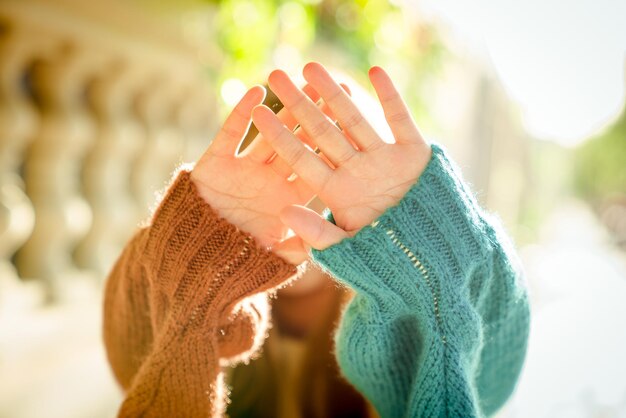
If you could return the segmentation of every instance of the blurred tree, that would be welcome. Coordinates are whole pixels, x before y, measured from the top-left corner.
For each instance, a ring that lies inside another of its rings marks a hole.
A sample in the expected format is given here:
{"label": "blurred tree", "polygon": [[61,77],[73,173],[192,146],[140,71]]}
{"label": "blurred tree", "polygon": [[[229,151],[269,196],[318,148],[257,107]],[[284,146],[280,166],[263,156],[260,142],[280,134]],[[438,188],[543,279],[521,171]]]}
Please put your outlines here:
{"label": "blurred tree", "polygon": [[618,120],[600,135],[584,143],[575,152],[575,163],[574,184],[577,193],[597,207],[606,204],[609,200],[626,199],[626,107]]}
{"label": "blurred tree", "polygon": [[362,80],[367,69],[373,64],[384,65],[398,83],[415,115],[422,124],[429,124],[424,87],[429,78],[436,75],[446,50],[432,25],[415,21],[415,17],[403,11],[398,1],[380,0],[209,0],[216,8],[214,31],[222,55],[218,61],[207,70],[220,87],[236,79],[243,85],[261,82],[269,69],[286,65],[297,66],[310,59],[323,59],[312,52],[324,44],[324,50],[335,51],[349,68],[341,68],[348,73],[359,73],[355,78]]}

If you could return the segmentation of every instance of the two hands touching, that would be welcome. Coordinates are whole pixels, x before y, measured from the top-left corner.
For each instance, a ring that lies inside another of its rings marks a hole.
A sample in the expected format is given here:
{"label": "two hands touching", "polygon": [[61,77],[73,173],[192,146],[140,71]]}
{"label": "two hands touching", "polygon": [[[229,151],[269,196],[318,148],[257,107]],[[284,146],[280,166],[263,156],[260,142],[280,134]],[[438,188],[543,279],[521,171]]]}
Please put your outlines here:
{"label": "two hands touching", "polygon": [[[197,163],[190,176],[201,197],[215,209],[219,215],[254,237],[262,246],[271,247],[274,252],[295,265],[308,259],[307,247],[322,250],[354,234],[377,218],[388,208],[397,204],[422,173],[431,157],[431,147],[421,136],[407,107],[387,74],[379,67],[370,68],[369,77],[375,90],[396,143],[388,144],[383,141],[354,103],[345,87],[338,84],[323,66],[317,63],[308,63],[302,73],[308,83],[301,91],[283,71],[277,70],[270,74],[268,84],[285,106],[277,115],[262,104],[266,91],[260,86],[252,87],[234,108],[210,146]],[[332,212],[336,224],[329,222],[305,205],[317,195]],[[260,134],[245,151],[238,155],[236,151],[252,119]],[[296,234],[286,239],[289,228]],[[333,123],[336,118],[342,131]],[[321,97],[323,105],[316,104]]]}
{"label": "two hands touching", "polygon": [[[368,72],[395,142],[384,143],[348,94],[319,63],[304,66],[305,87],[299,89],[283,71],[272,71],[268,84],[285,106],[278,116],[262,104],[266,91],[259,85],[250,89],[232,111],[221,130],[185,180],[183,193],[174,188],[162,204],[151,228],[141,229],[119,259],[108,280],[105,301],[105,339],[110,360],[128,392],[119,416],[172,416],[184,410],[187,416],[218,416],[225,406],[221,366],[248,357],[260,345],[268,325],[269,306],[233,309],[238,302],[293,277],[295,266],[311,257],[337,279],[357,291],[343,312],[335,340],[337,360],[344,376],[384,417],[409,416],[487,416],[498,410],[514,390],[526,352],[530,319],[529,303],[520,265],[499,221],[482,210],[442,148],[423,139],[389,76],[378,66]],[[334,224],[304,206],[316,195],[332,211]],[[241,154],[237,149],[252,119],[260,134]],[[194,194],[191,209],[182,203],[189,194],[189,177],[203,201],[214,211],[196,210],[203,205]],[[228,250],[236,257],[223,262],[221,248],[214,243],[223,234],[228,235]],[[283,261],[261,249],[248,247],[248,233],[263,247],[270,247]],[[392,222],[394,229],[364,228],[378,218]],[[218,232],[206,238],[206,231],[195,225],[213,224]],[[189,208],[190,220],[176,221],[177,216]],[[365,235],[368,245],[351,245],[350,236],[356,242]],[[390,237],[396,229],[404,235],[401,242]],[[215,222],[215,212],[228,222]]]}

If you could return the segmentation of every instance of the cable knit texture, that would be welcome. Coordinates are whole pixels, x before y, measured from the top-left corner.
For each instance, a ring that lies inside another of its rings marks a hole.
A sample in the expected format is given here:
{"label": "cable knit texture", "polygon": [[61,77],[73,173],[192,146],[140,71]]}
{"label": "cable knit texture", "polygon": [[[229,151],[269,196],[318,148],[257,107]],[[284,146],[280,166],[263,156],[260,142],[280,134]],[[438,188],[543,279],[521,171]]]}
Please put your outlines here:
{"label": "cable knit texture", "polygon": [[441,145],[432,144],[432,158],[417,182],[396,206],[387,210],[381,217],[352,237],[321,251],[312,250],[314,260],[336,278],[356,291],[356,295],[344,312],[336,337],[336,350],[339,364],[347,379],[373,403],[381,417],[481,417],[491,415],[500,408],[513,391],[525,357],[529,327],[529,302],[520,262],[498,219],[481,209],[457,168]]}
{"label": "cable knit texture", "polygon": [[296,268],[255,243],[253,238],[218,216],[198,195],[187,171],[178,175],[153,217],[151,225],[138,231],[119,258],[107,281],[104,308],[104,336],[108,357],[116,377],[127,393],[119,413],[119,417],[206,417],[223,415],[226,392],[220,367],[250,357],[262,343],[268,326],[267,291],[280,285],[296,273]]}

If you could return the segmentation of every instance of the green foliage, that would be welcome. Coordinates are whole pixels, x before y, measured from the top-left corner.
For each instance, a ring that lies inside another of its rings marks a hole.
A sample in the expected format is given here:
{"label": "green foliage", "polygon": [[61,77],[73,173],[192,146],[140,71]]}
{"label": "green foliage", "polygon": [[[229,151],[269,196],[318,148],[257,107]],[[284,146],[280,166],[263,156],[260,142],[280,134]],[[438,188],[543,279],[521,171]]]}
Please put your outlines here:
{"label": "green foliage", "polygon": [[597,204],[616,196],[626,196],[626,108],[618,120],[600,136],[590,140],[577,149],[575,157],[575,174],[574,178],[576,190],[581,196]]}
{"label": "green foliage", "polygon": [[[226,78],[237,78],[247,85],[262,81],[268,70],[281,65],[281,58],[290,62],[300,59],[304,62],[313,59],[322,61],[326,58],[336,65],[334,58],[340,56],[342,69],[349,73],[365,74],[371,65],[383,65],[390,71],[406,95],[410,107],[421,122],[428,121],[423,91],[424,82],[438,71],[445,50],[432,27],[409,19],[406,12],[388,0],[222,0],[213,2],[216,6],[215,32],[222,55],[219,67],[213,69],[218,85]],[[328,57],[320,56],[320,50],[324,52]]]}

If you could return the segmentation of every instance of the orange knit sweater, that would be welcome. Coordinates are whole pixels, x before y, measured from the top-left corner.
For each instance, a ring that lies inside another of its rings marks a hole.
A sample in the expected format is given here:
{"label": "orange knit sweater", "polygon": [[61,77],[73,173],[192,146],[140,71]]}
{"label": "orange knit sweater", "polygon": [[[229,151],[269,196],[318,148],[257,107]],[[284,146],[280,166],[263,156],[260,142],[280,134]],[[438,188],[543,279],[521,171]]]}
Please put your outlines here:
{"label": "orange knit sweater", "polygon": [[262,344],[268,325],[268,307],[265,292],[282,284],[296,274],[296,268],[269,251],[258,246],[253,238],[218,216],[198,194],[186,171],[178,175],[153,217],[150,225],[138,231],[126,247],[111,272],[106,284],[104,308],[104,339],[110,364],[118,381],[126,391],[118,417],[196,417],[219,416],[224,412],[225,389],[221,367],[250,357]]}

